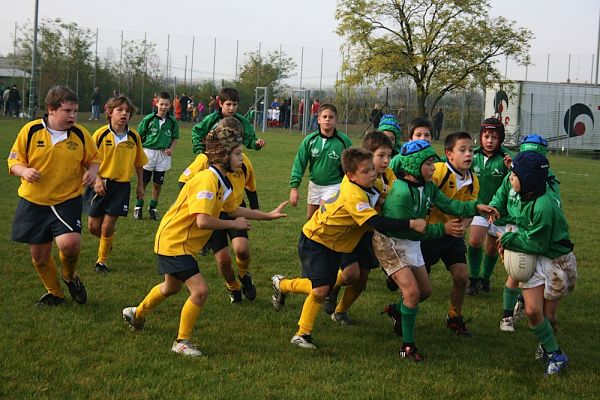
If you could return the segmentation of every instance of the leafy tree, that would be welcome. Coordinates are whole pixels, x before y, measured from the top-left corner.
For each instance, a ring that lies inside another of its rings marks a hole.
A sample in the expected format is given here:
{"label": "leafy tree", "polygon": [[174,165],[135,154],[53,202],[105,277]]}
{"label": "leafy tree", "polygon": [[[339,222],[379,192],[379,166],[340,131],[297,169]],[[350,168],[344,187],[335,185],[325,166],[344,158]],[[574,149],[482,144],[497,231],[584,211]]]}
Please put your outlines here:
{"label": "leafy tree", "polygon": [[502,17],[492,18],[489,14],[490,5],[488,0],[338,0],[336,15],[339,22],[337,32],[346,39],[344,69],[346,82],[353,83],[386,79],[393,81],[403,77],[411,79],[416,88],[419,115],[424,116],[431,112],[446,93],[483,85],[489,80],[500,79],[501,75],[495,65],[500,57],[507,57],[523,64],[529,63],[528,51],[532,33],[524,28],[515,28],[515,23]]}

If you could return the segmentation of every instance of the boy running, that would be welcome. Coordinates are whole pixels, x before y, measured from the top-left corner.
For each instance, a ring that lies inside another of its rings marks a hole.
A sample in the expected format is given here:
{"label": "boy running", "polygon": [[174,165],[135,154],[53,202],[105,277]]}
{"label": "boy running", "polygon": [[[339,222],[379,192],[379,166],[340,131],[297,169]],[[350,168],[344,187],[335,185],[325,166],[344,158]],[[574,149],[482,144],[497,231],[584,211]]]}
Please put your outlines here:
{"label": "boy running", "polygon": [[143,197],[144,192],[142,167],[148,162],[139,134],[127,125],[136,108],[127,96],[119,96],[108,101],[105,107],[109,124],[98,129],[93,135],[93,140],[98,148],[102,161],[93,188],[87,189],[95,192],[90,204],[88,227],[92,234],[100,238],[97,261],[94,270],[99,273],[105,273],[109,272],[106,262],[112,248],[116,223],[119,216],[127,217],[131,186],[130,181],[134,168],[137,176],[136,198]]}

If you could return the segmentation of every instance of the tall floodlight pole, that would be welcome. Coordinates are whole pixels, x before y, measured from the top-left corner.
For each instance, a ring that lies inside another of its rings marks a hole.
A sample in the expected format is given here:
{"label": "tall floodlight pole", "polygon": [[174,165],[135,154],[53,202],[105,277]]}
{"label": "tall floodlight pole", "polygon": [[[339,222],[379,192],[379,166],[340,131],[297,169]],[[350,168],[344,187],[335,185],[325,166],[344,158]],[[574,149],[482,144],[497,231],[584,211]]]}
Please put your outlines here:
{"label": "tall floodlight pole", "polygon": [[35,88],[36,66],[37,41],[38,23],[38,18],[39,0],[36,0],[35,3],[34,22],[33,41],[32,58],[31,75],[29,95],[29,112],[30,120],[33,120],[35,117],[35,95],[36,91]]}

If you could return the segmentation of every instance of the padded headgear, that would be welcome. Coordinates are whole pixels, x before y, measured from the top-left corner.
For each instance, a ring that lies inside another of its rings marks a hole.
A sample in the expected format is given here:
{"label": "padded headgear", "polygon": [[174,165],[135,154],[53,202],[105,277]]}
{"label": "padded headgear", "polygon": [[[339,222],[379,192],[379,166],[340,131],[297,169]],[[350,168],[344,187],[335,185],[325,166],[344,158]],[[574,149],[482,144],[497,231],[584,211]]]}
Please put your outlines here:
{"label": "padded headgear", "polygon": [[520,147],[520,151],[534,151],[539,153],[545,156],[548,151],[548,143],[542,136],[535,134],[525,135],[521,141]]}
{"label": "padded headgear", "polygon": [[497,132],[499,140],[498,145],[498,150],[504,141],[505,137],[505,127],[499,119],[495,118],[487,118],[481,123],[480,128],[480,132],[479,139],[481,144],[482,133],[486,130],[491,130]]}
{"label": "padded headgear", "polygon": [[217,163],[225,166],[226,170],[230,170],[229,157],[234,148],[242,144],[241,135],[231,128],[223,127],[218,127],[208,133],[204,140],[205,147],[204,151],[210,163]]}
{"label": "padded headgear", "polygon": [[431,157],[438,157],[434,149],[429,142],[422,140],[415,140],[405,143],[401,148],[400,154],[402,169],[409,174],[412,175],[421,181],[423,181],[421,170],[423,163]]}
{"label": "padded headgear", "polygon": [[401,129],[397,119],[393,114],[386,114],[382,116],[377,129],[379,131],[389,131],[393,132],[397,139],[401,134]]}
{"label": "padded headgear", "polygon": [[526,194],[532,192],[544,192],[548,178],[549,163],[545,156],[535,151],[524,151],[517,154],[513,161],[512,170],[514,174],[518,177],[521,187],[521,194]]}

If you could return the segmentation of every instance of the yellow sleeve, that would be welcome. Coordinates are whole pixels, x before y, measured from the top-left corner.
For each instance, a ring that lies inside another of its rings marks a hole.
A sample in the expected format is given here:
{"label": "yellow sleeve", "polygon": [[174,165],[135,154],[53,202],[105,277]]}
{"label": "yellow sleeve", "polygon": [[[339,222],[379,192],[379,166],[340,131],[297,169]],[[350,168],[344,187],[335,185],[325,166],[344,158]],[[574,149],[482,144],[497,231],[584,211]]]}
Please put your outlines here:
{"label": "yellow sleeve", "polygon": [[211,173],[209,174],[211,175],[205,174],[196,177],[188,182],[185,186],[189,185],[188,191],[189,195],[188,200],[188,210],[190,215],[199,214],[205,214],[214,216],[219,214],[221,206],[221,202],[219,199],[219,190],[217,178]]}
{"label": "yellow sleeve", "polygon": [[184,171],[179,178],[178,182],[182,182],[185,183],[192,179],[198,172],[208,169],[209,165],[208,158],[204,153],[199,153],[196,158]]}
{"label": "yellow sleeve", "polygon": [[29,130],[29,124],[26,124],[20,131],[16,138],[10,151],[8,159],[8,164],[9,172],[12,176],[12,172],[9,170],[15,165],[21,165],[28,166],[28,156],[26,152],[27,134]]}
{"label": "yellow sleeve", "polygon": [[247,168],[245,187],[248,191],[256,192],[256,185],[255,174],[253,166],[249,158],[244,154],[243,155],[244,162]]}
{"label": "yellow sleeve", "polygon": [[90,164],[96,163],[101,164],[102,158],[96,146],[95,142],[92,137],[86,129],[80,126],[78,126],[81,130],[83,134],[85,139],[84,150],[84,158],[83,162],[84,166],[89,167]]}
{"label": "yellow sleeve", "polygon": [[377,215],[377,211],[370,205],[368,197],[364,194],[360,188],[356,188],[352,187],[351,193],[345,196],[344,207],[356,223],[361,226],[365,224],[367,220]]}

